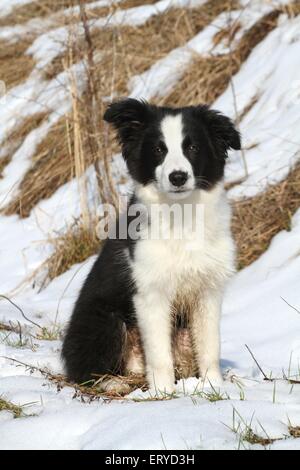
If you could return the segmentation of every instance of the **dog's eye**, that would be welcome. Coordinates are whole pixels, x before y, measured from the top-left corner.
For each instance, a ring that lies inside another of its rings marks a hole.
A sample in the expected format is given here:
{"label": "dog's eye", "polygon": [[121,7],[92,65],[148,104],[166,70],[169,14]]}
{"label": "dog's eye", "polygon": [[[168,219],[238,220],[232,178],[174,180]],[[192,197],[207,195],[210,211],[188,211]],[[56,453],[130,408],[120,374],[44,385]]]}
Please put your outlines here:
{"label": "dog's eye", "polygon": [[192,152],[196,152],[200,149],[199,148],[198,146],[194,144],[190,144],[188,147],[188,151]]}
{"label": "dog's eye", "polygon": [[158,146],[154,148],[154,150],[157,155],[161,155],[163,154],[163,150],[162,147]]}

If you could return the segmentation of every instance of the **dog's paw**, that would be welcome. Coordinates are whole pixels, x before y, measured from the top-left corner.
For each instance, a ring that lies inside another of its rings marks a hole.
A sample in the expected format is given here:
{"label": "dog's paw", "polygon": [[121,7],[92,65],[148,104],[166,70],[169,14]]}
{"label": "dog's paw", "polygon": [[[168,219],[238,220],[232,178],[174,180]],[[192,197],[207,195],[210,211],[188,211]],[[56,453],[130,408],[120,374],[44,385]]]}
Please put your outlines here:
{"label": "dog's paw", "polygon": [[150,391],[157,396],[161,396],[166,395],[173,394],[175,390],[175,379],[174,374],[168,371],[150,370],[147,375],[149,387]]}
{"label": "dog's paw", "polygon": [[219,368],[215,368],[213,369],[209,369],[206,373],[204,377],[202,377],[203,382],[204,386],[206,386],[221,387],[223,384],[223,378]]}
{"label": "dog's paw", "polygon": [[124,395],[130,393],[131,389],[129,385],[120,377],[112,377],[114,378],[109,378],[99,382],[98,386],[101,391],[105,393],[114,393]]}

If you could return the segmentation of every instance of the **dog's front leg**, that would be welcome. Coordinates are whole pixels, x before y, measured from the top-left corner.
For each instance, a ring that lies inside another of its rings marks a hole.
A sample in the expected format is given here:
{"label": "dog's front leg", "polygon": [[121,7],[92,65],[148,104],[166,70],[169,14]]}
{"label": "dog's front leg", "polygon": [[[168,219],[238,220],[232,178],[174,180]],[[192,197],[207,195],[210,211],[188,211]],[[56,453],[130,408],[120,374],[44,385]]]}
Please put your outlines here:
{"label": "dog's front leg", "polygon": [[135,310],[144,348],[146,368],[146,373],[149,387],[157,393],[172,393],[174,390],[174,384],[175,380],[172,353],[171,342],[172,319],[171,318],[169,302],[160,292],[154,293],[152,292],[144,295],[138,294],[135,298]]}
{"label": "dog's front leg", "polygon": [[193,311],[192,318],[192,333],[194,349],[198,366],[199,372],[203,380],[214,385],[221,385],[223,380],[220,370],[220,317],[222,298],[222,294],[214,289],[209,291],[204,291],[201,296],[198,307]]}

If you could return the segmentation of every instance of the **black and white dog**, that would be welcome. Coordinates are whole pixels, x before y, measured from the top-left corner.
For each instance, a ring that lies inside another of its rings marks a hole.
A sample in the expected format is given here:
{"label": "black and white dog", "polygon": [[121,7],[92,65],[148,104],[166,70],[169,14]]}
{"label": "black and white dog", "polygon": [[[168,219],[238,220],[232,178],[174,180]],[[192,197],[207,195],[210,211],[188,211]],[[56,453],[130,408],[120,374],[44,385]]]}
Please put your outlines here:
{"label": "black and white dog", "polygon": [[[175,380],[172,350],[172,331],[177,316],[184,315],[188,318],[194,352],[199,374],[215,385],[222,381],[219,364],[220,346],[219,321],[222,298],[225,284],[234,271],[235,249],[230,230],[231,212],[224,193],[223,182],[224,167],[228,149],[241,149],[240,136],[230,119],[206,106],[194,106],[175,109],[155,106],[133,99],[127,99],[110,105],[103,118],[116,128],[122,147],[122,153],[135,186],[134,193],[128,207],[128,214],[132,205],[137,203],[144,207],[144,212],[149,215],[154,204],[161,204],[168,207],[174,204],[195,206],[199,204],[203,207],[203,239],[198,239],[198,234],[184,234],[179,239],[142,237],[144,229],[159,224],[174,228],[174,221],[157,219],[152,215],[139,224],[139,236],[115,237],[106,241],[79,295],[65,338],[62,354],[69,379],[78,382],[89,380],[94,375],[117,373],[121,371],[124,337],[124,329],[137,325],[141,336],[145,360],[146,375],[150,388],[161,391],[173,392]],[[141,372],[141,364],[132,357],[128,368],[135,372]]]}

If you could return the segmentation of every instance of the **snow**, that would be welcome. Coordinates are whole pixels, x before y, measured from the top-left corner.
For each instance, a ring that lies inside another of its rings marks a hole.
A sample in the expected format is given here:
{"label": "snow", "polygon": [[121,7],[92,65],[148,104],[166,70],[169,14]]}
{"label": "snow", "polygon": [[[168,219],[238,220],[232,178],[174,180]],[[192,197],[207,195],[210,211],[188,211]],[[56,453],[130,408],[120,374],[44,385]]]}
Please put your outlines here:
{"label": "snow", "polygon": [[[216,392],[193,378],[177,383],[177,398],[170,400],[150,401],[148,392],[136,391],[120,401],[96,401],[89,403],[74,397],[74,388],[66,387],[60,391],[37,371],[31,371],[21,363],[48,369],[56,374],[63,371],[60,355],[61,340],[49,341],[35,338],[38,331],[7,299],[0,299],[0,322],[21,322],[26,340],[22,347],[16,347],[17,334],[0,332],[0,396],[23,406],[28,417],[15,419],[10,412],[0,412],[0,449],[235,449],[240,448],[263,449],[258,445],[252,445],[241,438],[248,425],[263,438],[279,439],[266,447],[273,449],[300,449],[300,440],[289,436],[288,425],[300,426],[300,384],[290,384],[286,377],[300,381],[300,296],[298,285],[300,266],[300,208],[292,218],[290,231],[283,231],[274,237],[269,248],[256,262],[239,272],[229,284],[224,298],[221,331],[222,342],[221,365],[225,381],[219,392],[223,400],[209,401],[210,396]],[[244,182],[233,187],[228,193],[232,199],[255,195],[270,184],[283,179],[293,164],[299,160],[300,128],[299,100],[300,96],[300,17],[290,19],[281,14],[278,26],[254,50],[233,79],[238,115],[257,96],[256,101],[240,123],[246,154],[249,176]],[[63,329],[68,321],[79,290],[94,261],[94,257],[72,268],[40,290],[43,273],[35,274],[53,250],[47,239],[63,232],[79,214],[80,206],[77,181],[73,180],[60,188],[49,198],[39,202],[27,219],[0,215],[1,294],[7,294],[23,311],[28,318],[43,327]],[[55,80],[48,82],[42,80],[40,70],[61,50],[57,39],[65,39],[63,27],[58,38],[56,29],[38,37],[29,51],[37,60],[37,66],[28,79],[7,94],[0,110],[0,145],[11,130],[29,116],[48,109],[48,120],[28,135],[6,169],[0,183],[0,204],[11,200],[38,144],[61,115],[68,111],[71,105],[68,73],[64,72]],[[271,4],[254,1],[249,9],[220,16],[186,45],[173,51],[143,74],[131,80],[131,95],[150,99],[168,93],[197,53],[202,56],[227,52],[225,43],[212,49],[213,32],[223,25],[239,20],[243,31],[269,10]],[[204,2],[177,1],[173,2],[161,1],[157,3],[115,13],[111,25],[126,22],[137,24],[175,4],[190,7]],[[231,182],[245,175],[239,152],[231,152],[225,180]],[[231,86],[215,103],[214,107],[235,118],[235,110]],[[87,181],[89,205],[94,208],[99,203],[93,191],[96,176],[91,166],[82,177]],[[120,179],[126,172],[120,155],[115,155],[112,171],[115,178]],[[80,90],[84,88],[83,63],[73,67]],[[9,13],[18,2],[0,0],[1,16]],[[275,381],[264,380],[260,368]],[[128,182],[119,187],[122,193],[128,191]],[[102,27],[105,20],[100,18],[95,27]],[[170,83],[170,69],[174,78]]]}
{"label": "snow", "polygon": [[[224,354],[229,360],[234,362],[234,356],[238,356],[240,360],[247,359],[247,352],[243,346],[247,343],[250,348],[255,345],[254,350],[260,364],[266,367],[266,372],[271,371],[279,376],[283,370],[293,369],[295,373],[299,372],[300,360],[300,315],[292,308],[285,303],[286,300],[291,306],[300,307],[300,298],[297,289],[300,267],[300,209],[292,219],[292,230],[288,232],[281,232],[273,240],[268,250],[255,262],[237,275],[225,298],[224,307],[224,336],[227,340],[223,347]],[[235,318],[241,321],[239,336],[240,348],[238,352],[235,348],[232,356],[232,346],[236,332],[231,328]],[[266,335],[273,348],[266,348]],[[228,315],[228,324],[226,320]]]}

